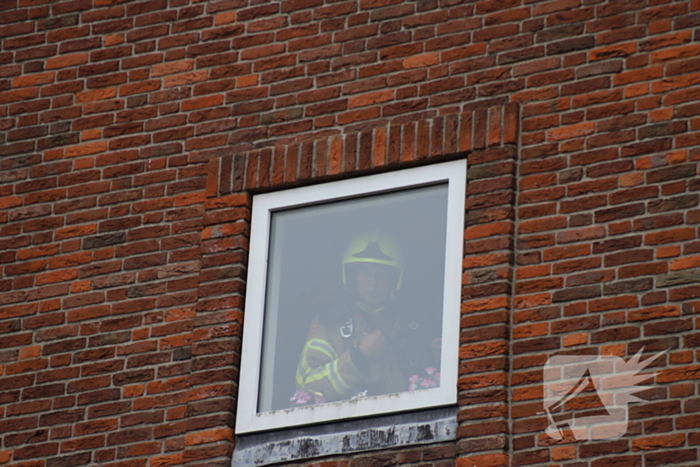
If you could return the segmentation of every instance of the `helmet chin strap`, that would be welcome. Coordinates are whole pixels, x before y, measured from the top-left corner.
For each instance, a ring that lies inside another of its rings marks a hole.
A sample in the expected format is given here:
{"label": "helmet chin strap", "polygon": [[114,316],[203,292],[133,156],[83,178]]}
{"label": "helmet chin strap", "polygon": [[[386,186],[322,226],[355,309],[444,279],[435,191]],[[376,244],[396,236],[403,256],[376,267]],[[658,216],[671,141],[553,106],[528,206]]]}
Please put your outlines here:
{"label": "helmet chin strap", "polygon": [[377,314],[382,312],[385,308],[384,306],[377,308],[372,305],[366,303],[359,300],[354,300],[353,303],[355,305],[363,311],[372,314]]}

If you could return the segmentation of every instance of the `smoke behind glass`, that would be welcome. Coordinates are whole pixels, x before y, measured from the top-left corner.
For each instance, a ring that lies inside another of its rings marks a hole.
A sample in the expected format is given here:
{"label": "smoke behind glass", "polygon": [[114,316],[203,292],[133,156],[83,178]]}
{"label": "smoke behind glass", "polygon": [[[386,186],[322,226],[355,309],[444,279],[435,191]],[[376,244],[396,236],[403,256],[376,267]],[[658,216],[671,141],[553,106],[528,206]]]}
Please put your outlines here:
{"label": "smoke behind glass", "polygon": [[[301,351],[314,316],[335,311],[323,308],[345,295],[342,279],[342,256],[350,241],[359,234],[369,231],[380,231],[396,239],[404,251],[405,265],[403,281],[394,301],[404,327],[410,331],[408,338],[404,337],[400,357],[411,361],[403,366],[421,368],[436,358],[430,344],[441,338],[447,208],[447,183],[272,212],[264,318],[264,328],[258,412],[290,408],[295,389],[295,375]],[[407,369],[407,387],[411,369]]]}

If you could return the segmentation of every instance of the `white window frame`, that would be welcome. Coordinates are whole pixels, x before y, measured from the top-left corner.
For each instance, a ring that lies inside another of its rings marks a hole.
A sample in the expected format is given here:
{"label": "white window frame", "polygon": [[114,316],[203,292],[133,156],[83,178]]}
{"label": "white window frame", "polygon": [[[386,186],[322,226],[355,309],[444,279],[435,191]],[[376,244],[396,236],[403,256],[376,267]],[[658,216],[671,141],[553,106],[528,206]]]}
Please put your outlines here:
{"label": "white window frame", "polygon": [[[464,222],[467,160],[463,159],[414,168],[262,194],[253,197],[249,256],[237,414],[236,433],[241,434],[326,422],[451,405],[457,403],[457,388]],[[400,393],[257,413],[261,363],[264,314],[271,218],[274,211],[354,198],[431,185],[444,182],[448,183],[447,214],[441,364],[441,381],[439,387]]]}

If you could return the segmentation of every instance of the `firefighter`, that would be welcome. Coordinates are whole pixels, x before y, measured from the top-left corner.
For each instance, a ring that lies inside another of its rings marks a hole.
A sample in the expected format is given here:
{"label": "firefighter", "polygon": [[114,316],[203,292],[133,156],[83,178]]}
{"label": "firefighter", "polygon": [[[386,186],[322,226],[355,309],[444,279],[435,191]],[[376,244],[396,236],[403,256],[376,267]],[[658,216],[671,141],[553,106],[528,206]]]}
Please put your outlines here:
{"label": "firefighter", "polygon": [[346,297],[330,309],[321,312],[313,319],[307,339],[302,351],[296,374],[297,394],[305,394],[306,398],[300,401],[306,403],[309,394],[313,394],[317,403],[344,400],[363,395],[380,395],[406,391],[408,385],[406,377],[396,359],[395,350],[392,345],[401,326],[399,314],[393,306],[394,299],[402,284],[404,269],[404,263],[401,249],[397,242],[389,236],[377,232],[361,234],[351,241],[342,259],[342,276]]}

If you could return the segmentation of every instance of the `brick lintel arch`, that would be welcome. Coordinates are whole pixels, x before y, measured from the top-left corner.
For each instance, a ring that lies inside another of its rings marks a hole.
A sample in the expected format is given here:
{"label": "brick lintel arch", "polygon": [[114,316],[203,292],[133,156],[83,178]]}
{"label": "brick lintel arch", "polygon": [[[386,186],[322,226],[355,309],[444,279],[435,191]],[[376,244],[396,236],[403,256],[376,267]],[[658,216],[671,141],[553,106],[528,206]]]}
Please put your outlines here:
{"label": "brick lintel arch", "polygon": [[[208,412],[206,428],[199,417],[188,418],[188,430],[194,438],[200,430],[232,429],[234,425],[240,349],[244,316],[243,308],[252,194],[466,157],[468,164],[462,290],[457,441],[435,445],[457,457],[457,466],[508,465],[508,378],[509,330],[514,261],[516,184],[519,111],[516,103],[398,123],[391,123],[345,133],[330,132],[262,143],[248,143],[211,155],[208,165],[206,210],[201,238],[202,262],[192,356],[190,412],[197,413],[204,402],[200,397],[210,389],[220,392],[214,413]],[[220,451],[201,452],[195,443],[188,447],[184,457],[199,460],[229,455],[235,444],[234,438],[226,438]],[[227,354],[234,354],[227,369],[217,365],[218,371],[209,370],[205,362],[218,358],[225,359]]]}

